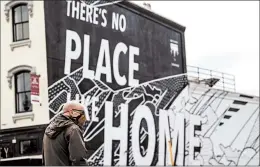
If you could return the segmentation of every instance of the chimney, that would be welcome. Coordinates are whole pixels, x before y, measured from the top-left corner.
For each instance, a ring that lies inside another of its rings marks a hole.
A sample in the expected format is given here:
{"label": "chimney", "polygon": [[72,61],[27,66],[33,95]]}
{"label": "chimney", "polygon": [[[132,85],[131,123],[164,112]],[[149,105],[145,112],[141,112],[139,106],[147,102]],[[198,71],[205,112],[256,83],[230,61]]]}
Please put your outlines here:
{"label": "chimney", "polygon": [[143,5],[146,9],[151,10],[151,4],[149,3],[144,2]]}

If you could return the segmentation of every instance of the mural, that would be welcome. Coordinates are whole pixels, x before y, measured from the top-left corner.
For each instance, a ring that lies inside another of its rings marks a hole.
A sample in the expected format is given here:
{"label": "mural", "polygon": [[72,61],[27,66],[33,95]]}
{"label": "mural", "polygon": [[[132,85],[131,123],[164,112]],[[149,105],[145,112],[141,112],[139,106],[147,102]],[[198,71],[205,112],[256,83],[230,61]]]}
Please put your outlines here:
{"label": "mural", "polygon": [[87,5],[97,7],[107,6],[115,4],[120,2],[123,0],[80,0],[80,2],[85,3]]}
{"label": "mural", "polygon": [[190,165],[255,165],[259,164],[259,103],[253,102],[251,98],[240,97],[239,94],[224,92],[220,90],[208,89],[200,85],[192,84],[188,85],[187,79],[186,75],[173,76],[141,84],[140,86],[114,91],[101,82],[96,80],[91,80],[85,81],[92,83],[92,87],[85,92],[80,92],[80,85],[83,81],[82,74],[82,67],[58,81],[49,88],[50,109],[55,115],[60,105],[69,99],[76,99],[82,102],[82,99],[87,106],[91,120],[85,127],[84,137],[90,153],[88,161],[89,165]]}
{"label": "mural", "polygon": [[184,73],[186,66],[184,59],[184,47],[183,37],[184,32],[176,27],[164,26],[153,20],[140,15],[130,10],[134,6],[129,2],[122,2],[99,7],[92,6],[80,1],[46,1],[44,4],[46,25],[46,33],[47,57],[48,71],[53,73],[49,75],[48,81],[50,85],[62,77],[81,67],[83,68],[83,78],[100,80],[110,87],[115,90],[139,85],[141,83],[160,78]]}
{"label": "mural", "polygon": [[96,1],[44,1],[46,28],[46,40],[47,50],[49,109],[51,119],[59,112],[60,105],[69,100],[77,100],[84,104],[88,110],[87,116],[92,120],[84,126],[84,139],[90,156],[85,160],[90,165],[100,166],[107,165],[194,165],[259,165],[259,99],[252,97],[208,88],[188,81],[185,71],[186,67],[184,50],[183,31],[177,27],[161,24],[156,18],[152,19],[147,16],[139,14],[128,2]]}
{"label": "mural", "polygon": [[[229,166],[234,165],[259,165],[259,98],[255,97],[247,96],[236,93],[226,92],[221,90],[209,89],[206,88],[201,85],[193,84],[192,83],[187,87],[186,87],[174,102],[170,108],[170,110],[174,110],[177,112],[183,112],[187,115],[196,115],[200,117],[202,125],[199,131],[193,135],[198,135],[201,147],[196,155],[198,160],[197,164],[204,165],[225,165]],[[185,128],[189,129],[189,125]]]}

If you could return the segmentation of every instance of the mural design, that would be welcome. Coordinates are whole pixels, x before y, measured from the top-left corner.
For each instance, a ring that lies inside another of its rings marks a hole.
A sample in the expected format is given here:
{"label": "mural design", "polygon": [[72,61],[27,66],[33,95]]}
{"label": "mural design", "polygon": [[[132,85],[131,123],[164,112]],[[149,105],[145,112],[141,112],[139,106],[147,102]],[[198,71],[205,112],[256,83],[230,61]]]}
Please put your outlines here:
{"label": "mural design", "polygon": [[[56,114],[60,105],[68,100],[67,98],[82,100],[86,98],[88,102],[87,106],[91,120],[85,127],[84,137],[90,153],[89,158],[87,161],[89,165],[177,165],[255,165],[259,164],[259,103],[248,102],[253,99],[243,97],[239,97],[239,94],[224,92],[220,90],[207,89],[195,84],[188,85],[186,75],[180,75],[168,77],[141,84],[140,86],[114,91],[108,87],[101,81],[83,79],[82,74],[82,68],[79,69],[58,81],[49,87],[49,107],[50,111]],[[89,87],[84,89],[80,88],[83,82],[89,83]],[[125,107],[121,104],[127,104]],[[109,109],[111,105],[113,109]]]}
{"label": "mural design", "polygon": [[49,106],[50,118],[54,117],[59,111],[60,105],[69,100],[77,100],[86,105],[90,121],[85,126],[84,138],[89,154],[87,161],[88,165],[204,165],[259,165],[259,103],[256,98],[208,88],[188,82],[186,74],[184,34],[185,28],[177,24],[166,20],[150,12],[146,12],[138,7],[126,1],[119,2],[105,1],[68,1],[44,1],[46,34]]}
{"label": "mural design", "polygon": [[106,1],[102,0],[79,0],[82,2],[88,5],[94,6],[95,7],[99,7],[111,5],[121,2],[123,0],[104,0]]}
{"label": "mural design", "polygon": [[225,92],[221,90],[203,88],[203,86],[195,84],[191,84],[188,88],[187,86],[178,97],[170,108],[184,113],[197,115],[204,119],[201,129],[198,134],[201,145],[200,152],[196,156],[200,161],[200,165],[259,165],[259,98],[255,97],[247,96],[236,93]]}

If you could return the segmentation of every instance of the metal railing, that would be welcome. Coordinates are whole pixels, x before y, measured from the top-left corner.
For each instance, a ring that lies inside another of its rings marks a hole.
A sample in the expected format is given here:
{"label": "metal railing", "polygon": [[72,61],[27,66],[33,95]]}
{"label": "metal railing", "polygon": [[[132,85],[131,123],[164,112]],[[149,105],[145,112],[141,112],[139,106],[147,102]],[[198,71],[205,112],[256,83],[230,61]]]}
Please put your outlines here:
{"label": "metal railing", "polygon": [[217,71],[193,66],[187,66],[187,70],[188,78],[189,80],[194,82],[201,83],[205,84],[213,88],[220,89],[226,91],[230,91],[234,92],[236,91],[235,84],[235,76],[233,75]]}

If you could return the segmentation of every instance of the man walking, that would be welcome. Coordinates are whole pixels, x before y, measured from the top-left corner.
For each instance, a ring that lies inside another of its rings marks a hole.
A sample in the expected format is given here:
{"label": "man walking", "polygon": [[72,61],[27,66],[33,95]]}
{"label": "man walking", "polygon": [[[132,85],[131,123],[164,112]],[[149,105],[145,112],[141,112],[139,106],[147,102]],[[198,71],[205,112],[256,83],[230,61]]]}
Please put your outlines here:
{"label": "man walking", "polygon": [[85,107],[81,104],[77,102],[72,101],[67,103],[63,106],[63,113],[59,115],[51,121],[47,128],[46,127],[45,133],[43,139],[43,165],[48,166],[77,166],[81,164],[87,157],[87,151],[85,147],[85,144],[83,140],[82,133],[81,129],[84,124],[86,120],[85,113]]}

